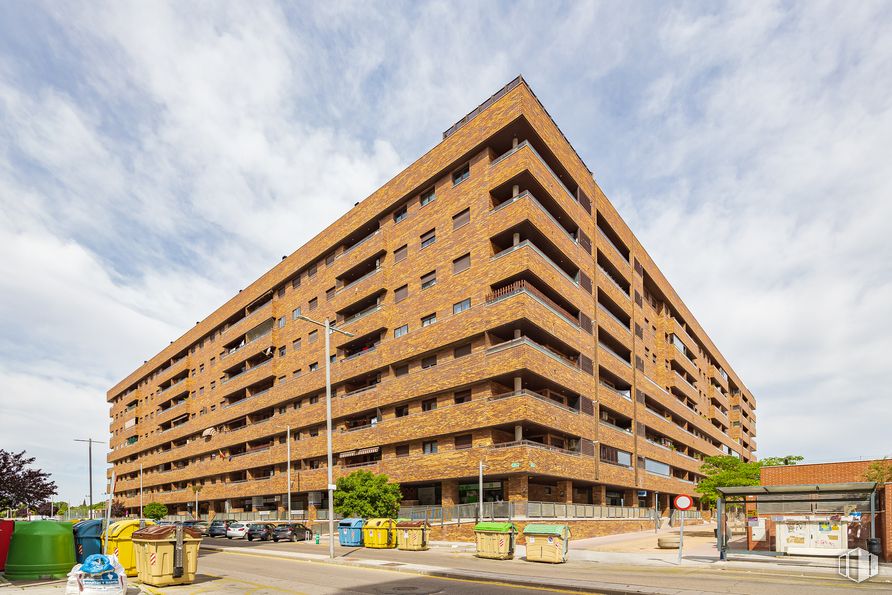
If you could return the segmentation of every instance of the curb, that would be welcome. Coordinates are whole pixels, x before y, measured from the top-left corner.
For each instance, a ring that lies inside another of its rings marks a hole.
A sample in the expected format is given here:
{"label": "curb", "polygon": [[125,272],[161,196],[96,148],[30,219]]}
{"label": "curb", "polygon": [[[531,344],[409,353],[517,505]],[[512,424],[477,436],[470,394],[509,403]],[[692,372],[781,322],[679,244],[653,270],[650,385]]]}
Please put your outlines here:
{"label": "curb", "polygon": [[538,577],[524,577],[502,573],[483,574],[479,572],[459,570],[438,567],[412,568],[410,563],[403,567],[386,567],[365,561],[356,561],[337,558],[333,560],[321,556],[317,558],[312,555],[266,550],[262,552],[252,551],[245,552],[243,548],[201,545],[201,549],[224,553],[233,553],[250,556],[270,557],[307,562],[364,569],[379,570],[454,580],[503,585],[519,586],[525,588],[559,590],[581,593],[591,593],[603,595],[660,595],[666,591],[641,586],[627,585],[619,588],[614,584],[602,584],[590,581],[585,582],[555,579],[545,579]]}

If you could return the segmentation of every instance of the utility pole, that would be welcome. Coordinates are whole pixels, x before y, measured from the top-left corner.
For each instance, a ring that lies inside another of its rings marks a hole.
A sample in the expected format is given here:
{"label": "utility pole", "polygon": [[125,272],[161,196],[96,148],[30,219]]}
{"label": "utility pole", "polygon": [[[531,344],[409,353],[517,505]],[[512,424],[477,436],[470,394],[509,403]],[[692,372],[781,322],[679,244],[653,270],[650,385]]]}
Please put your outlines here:
{"label": "utility pole", "polygon": [[101,444],[105,444],[105,442],[95,440],[91,438],[86,439],[74,439],[74,441],[88,443],[88,452],[89,484],[89,498],[90,502],[89,517],[91,520],[93,517],[93,488],[92,465],[92,447],[93,443]]}
{"label": "utility pole", "polygon": [[287,500],[288,498],[287,507],[288,515],[287,519],[290,524],[292,520],[291,473],[291,449],[290,426],[289,424],[286,428],[286,441],[287,475]]}
{"label": "utility pole", "polygon": [[332,424],[331,401],[332,397],[331,378],[330,333],[339,332],[349,337],[354,337],[352,333],[339,329],[331,325],[329,318],[325,318],[322,323],[302,315],[297,318],[302,320],[324,327],[325,337],[325,366],[326,388],[326,416],[327,438],[327,454],[328,470],[327,474],[328,484],[328,514],[329,536],[329,558],[334,559],[334,512],[333,495],[336,487],[333,482]]}
{"label": "utility pole", "polygon": [[143,517],[143,465],[141,462],[140,467],[140,477],[139,475],[140,483],[139,510],[139,518],[142,519]]}
{"label": "utility pole", "polygon": [[482,522],[484,513],[483,506],[483,474],[484,464],[482,458],[479,462],[479,490],[478,494],[479,512],[479,517],[478,522]]}

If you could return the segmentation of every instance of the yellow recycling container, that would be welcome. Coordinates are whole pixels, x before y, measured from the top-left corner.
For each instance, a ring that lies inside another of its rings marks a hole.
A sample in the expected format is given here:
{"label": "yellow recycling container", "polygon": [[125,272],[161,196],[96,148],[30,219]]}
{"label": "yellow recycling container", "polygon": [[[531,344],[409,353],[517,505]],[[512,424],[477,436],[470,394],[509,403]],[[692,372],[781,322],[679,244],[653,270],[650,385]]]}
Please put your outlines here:
{"label": "yellow recycling container", "polygon": [[157,587],[163,587],[172,585],[191,584],[195,580],[201,536],[199,531],[191,528],[174,525],[165,525],[144,528],[132,534],[138,579],[141,583]]}
{"label": "yellow recycling container", "polygon": [[526,526],[523,531],[526,543],[526,559],[530,561],[554,563],[566,563],[568,552],[570,532],[568,525],[548,524],[539,524],[533,523]]}
{"label": "yellow recycling container", "polygon": [[515,536],[517,531],[515,526],[509,522],[481,522],[476,524],[474,528],[476,540],[476,556],[481,558],[502,559],[513,559],[514,555]]}
{"label": "yellow recycling container", "polygon": [[[103,553],[113,554],[117,556],[128,577],[136,576],[137,572],[132,540],[132,536],[135,531],[139,530],[141,521],[133,519],[115,522],[109,526],[107,532],[103,534]],[[154,521],[146,520],[144,525],[155,525]]]}
{"label": "yellow recycling container", "polygon": [[397,544],[398,549],[403,550],[420,551],[428,549],[427,542],[427,536],[430,525],[425,521],[420,520],[418,521],[401,521],[396,524]]}
{"label": "yellow recycling container", "polygon": [[370,519],[363,525],[364,545],[369,548],[396,548],[395,521],[391,519],[381,518],[377,519]]}

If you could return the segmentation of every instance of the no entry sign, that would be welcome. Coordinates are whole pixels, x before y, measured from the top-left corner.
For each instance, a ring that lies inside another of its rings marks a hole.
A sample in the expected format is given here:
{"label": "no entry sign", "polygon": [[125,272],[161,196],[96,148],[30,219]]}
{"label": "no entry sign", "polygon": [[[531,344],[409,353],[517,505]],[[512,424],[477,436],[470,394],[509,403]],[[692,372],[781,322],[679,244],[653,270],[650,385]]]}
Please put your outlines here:
{"label": "no entry sign", "polygon": [[684,511],[692,508],[694,503],[692,497],[687,495],[679,495],[674,498],[674,507],[675,509]]}

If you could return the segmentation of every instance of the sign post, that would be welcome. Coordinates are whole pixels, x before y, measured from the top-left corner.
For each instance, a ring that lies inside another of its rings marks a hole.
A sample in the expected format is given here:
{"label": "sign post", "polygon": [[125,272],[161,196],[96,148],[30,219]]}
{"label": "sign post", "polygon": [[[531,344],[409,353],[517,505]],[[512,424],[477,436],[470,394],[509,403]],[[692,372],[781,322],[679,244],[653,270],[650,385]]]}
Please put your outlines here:
{"label": "sign post", "polygon": [[677,495],[673,501],[675,509],[680,512],[680,530],[679,537],[678,560],[678,565],[682,564],[683,546],[684,518],[684,512],[690,509],[693,505],[693,500],[691,496],[685,495]]}

